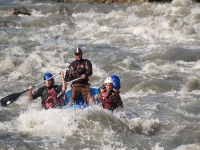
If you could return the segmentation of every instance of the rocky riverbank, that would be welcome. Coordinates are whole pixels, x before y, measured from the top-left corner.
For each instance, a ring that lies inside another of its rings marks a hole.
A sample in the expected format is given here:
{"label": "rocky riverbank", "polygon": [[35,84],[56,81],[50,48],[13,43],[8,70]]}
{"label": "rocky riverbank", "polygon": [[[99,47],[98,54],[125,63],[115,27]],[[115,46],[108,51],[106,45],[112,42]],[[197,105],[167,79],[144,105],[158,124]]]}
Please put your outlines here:
{"label": "rocky riverbank", "polygon": [[[171,0],[56,0],[54,1],[60,2],[64,2],[71,3],[69,2],[80,3],[92,3],[90,4],[95,3],[99,3],[114,4],[120,3],[125,4],[130,4],[134,2],[142,3],[147,2],[163,2],[170,3],[173,1]],[[200,0],[191,0],[194,2],[200,2]]]}

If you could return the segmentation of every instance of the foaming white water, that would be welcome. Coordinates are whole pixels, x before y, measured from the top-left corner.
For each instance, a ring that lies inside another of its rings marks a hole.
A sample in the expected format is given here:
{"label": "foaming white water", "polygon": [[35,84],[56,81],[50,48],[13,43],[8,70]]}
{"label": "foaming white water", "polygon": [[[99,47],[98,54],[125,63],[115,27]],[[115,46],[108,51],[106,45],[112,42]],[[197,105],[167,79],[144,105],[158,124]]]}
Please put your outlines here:
{"label": "foaming white water", "polygon": [[[74,110],[66,110],[56,109],[52,109],[48,111],[44,110],[29,110],[23,113],[17,118],[16,122],[18,122],[18,126],[19,127],[15,128],[21,132],[30,133],[31,135],[38,136],[46,136],[50,137],[55,136],[71,136],[73,131],[74,132],[77,128],[77,124],[74,121],[75,117]],[[78,115],[81,115],[77,111]],[[66,114],[68,115],[63,115]]]}
{"label": "foaming white water", "polygon": [[195,150],[200,149],[200,144],[198,143],[193,143],[195,144],[182,145],[175,149],[173,150],[186,150],[191,149]]}
{"label": "foaming white water", "polygon": [[[199,30],[193,26],[197,24],[191,20],[189,16],[194,16],[198,14],[192,13],[197,11],[194,5],[188,5],[188,12],[181,16],[176,12],[181,13],[176,9],[181,9],[182,5],[174,6],[174,8],[172,4],[156,4],[144,3],[140,6],[130,6],[126,9],[122,11],[118,10],[112,11],[107,14],[101,13],[97,13],[93,11],[89,11],[82,13],[75,13],[72,15],[76,21],[77,28],[81,28],[84,26],[83,30],[79,30],[75,31],[77,35],[81,36],[82,39],[89,39],[98,44],[118,44],[126,42],[129,45],[133,45],[130,43],[136,43],[137,39],[141,42],[143,40],[154,43],[161,42],[167,43],[170,42],[186,42],[195,40],[199,37],[197,35]],[[96,18],[91,20],[90,18]],[[98,30],[92,30],[96,28]],[[191,23],[184,23],[189,22]]]}
{"label": "foaming white water", "polygon": [[191,6],[192,5],[192,1],[190,0],[173,0],[172,3],[173,4],[176,6]]}
{"label": "foaming white water", "polygon": [[[197,134],[189,134],[199,129],[199,72],[199,11],[199,4],[186,0],[176,0],[171,3],[150,3],[123,5],[76,4],[62,3],[62,5],[72,11],[72,15],[62,15],[55,11],[61,4],[48,2],[42,3],[23,3],[26,7],[30,7],[32,15],[28,16],[23,15],[15,16],[4,15],[0,38],[0,64],[1,98],[15,92],[19,92],[27,89],[29,85],[33,85],[42,81],[44,72],[56,74],[62,70],[65,71],[67,67],[74,58],[73,50],[76,46],[80,46],[84,52],[83,57],[91,60],[93,67],[93,74],[90,78],[91,85],[98,87],[103,84],[105,77],[115,74],[121,78],[121,96],[124,103],[124,109],[125,117],[121,119],[119,114],[112,114],[99,108],[94,107],[84,110],[73,110],[69,109],[55,110],[41,110],[41,99],[29,102],[26,93],[22,95],[11,105],[6,108],[0,108],[0,121],[1,146],[7,144],[10,148],[14,147],[18,148],[22,145],[28,149],[32,146],[36,149],[46,148],[59,149],[103,149],[174,149],[196,147],[195,140],[199,138]],[[55,77],[56,84],[60,84],[60,77]],[[190,139],[182,135],[191,135]],[[139,116],[134,118],[136,112]],[[194,144],[188,145],[189,142]]]}

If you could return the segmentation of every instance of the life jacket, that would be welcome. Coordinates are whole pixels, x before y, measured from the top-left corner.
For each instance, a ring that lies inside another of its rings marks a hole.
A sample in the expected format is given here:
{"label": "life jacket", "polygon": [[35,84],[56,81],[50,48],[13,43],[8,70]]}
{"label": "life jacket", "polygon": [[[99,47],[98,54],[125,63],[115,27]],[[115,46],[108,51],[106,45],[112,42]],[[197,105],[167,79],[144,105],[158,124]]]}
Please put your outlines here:
{"label": "life jacket", "polygon": [[75,69],[75,70],[72,74],[73,78],[79,78],[83,73],[84,75],[86,71],[85,67],[85,63],[81,63],[83,64],[78,64],[76,68]]}
{"label": "life jacket", "polygon": [[46,89],[45,93],[43,94],[45,94],[43,99],[42,100],[42,104],[45,109],[53,108],[59,106],[63,106],[64,104],[64,102],[61,96],[58,96],[57,93],[54,88],[50,89]]}
{"label": "life jacket", "polygon": [[[72,70],[71,74],[71,78],[72,80],[77,78],[81,77],[81,75],[86,73],[86,60],[83,61],[77,65],[74,69],[75,70]],[[83,79],[80,79],[80,80],[73,82],[75,83],[82,82]],[[89,80],[88,76],[85,80],[84,78],[84,81],[89,81]]]}
{"label": "life jacket", "polygon": [[117,104],[119,100],[117,98],[116,100],[116,95],[120,93],[112,91],[111,93],[105,92],[101,93],[100,96],[101,102],[100,103],[103,107],[105,109],[113,110],[117,108],[118,107]]}

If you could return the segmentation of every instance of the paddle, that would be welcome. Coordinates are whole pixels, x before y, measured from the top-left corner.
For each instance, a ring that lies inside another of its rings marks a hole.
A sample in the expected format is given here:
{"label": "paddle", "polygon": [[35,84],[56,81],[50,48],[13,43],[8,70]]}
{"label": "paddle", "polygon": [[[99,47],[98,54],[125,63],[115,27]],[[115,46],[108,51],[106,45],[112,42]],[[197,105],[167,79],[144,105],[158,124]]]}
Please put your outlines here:
{"label": "paddle", "polygon": [[73,82],[81,79],[81,77],[77,78],[73,80],[67,82],[67,84],[69,84],[73,83]]}
{"label": "paddle", "polygon": [[[23,91],[18,93],[14,93],[7,96],[1,99],[1,105],[5,107],[9,105],[15,101],[16,101],[18,97],[29,90],[30,89],[27,89]],[[34,87],[35,87],[45,82],[46,80],[43,81],[33,86]],[[48,79],[47,80],[51,79],[59,75],[61,73],[57,74]]]}

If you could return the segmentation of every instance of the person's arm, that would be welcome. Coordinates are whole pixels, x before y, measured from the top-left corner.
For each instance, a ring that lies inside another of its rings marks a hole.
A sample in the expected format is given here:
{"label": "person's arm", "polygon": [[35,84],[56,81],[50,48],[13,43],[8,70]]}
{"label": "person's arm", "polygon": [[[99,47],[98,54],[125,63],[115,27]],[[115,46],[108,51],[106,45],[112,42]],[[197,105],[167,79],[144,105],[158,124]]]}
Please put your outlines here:
{"label": "person's arm", "polygon": [[64,79],[65,79],[66,82],[69,82],[70,81],[72,77],[72,73],[74,69],[74,67],[75,61],[73,61],[68,67],[66,70]]}
{"label": "person's arm", "polygon": [[97,104],[101,104],[102,99],[101,98],[100,94],[96,94],[93,98],[94,103]]}
{"label": "person's arm", "polygon": [[121,99],[121,97],[117,92],[117,100],[118,104],[117,102],[118,107],[124,108],[123,107],[123,103]]}
{"label": "person's arm", "polygon": [[54,87],[58,95],[57,94],[57,98],[62,97],[65,99],[66,99],[65,90],[66,92],[67,86],[67,82],[64,77],[64,72],[62,71],[60,72],[62,83],[62,85],[57,86],[59,85],[55,85],[55,87]]}
{"label": "person's arm", "polygon": [[62,71],[61,70],[61,74],[62,84],[62,92],[65,92],[67,88],[67,87],[64,76],[64,72]]}
{"label": "person's arm", "polygon": [[84,74],[80,76],[84,79],[87,77],[91,76],[93,72],[92,65],[92,63],[88,60],[86,60],[85,67],[86,71],[85,74]]}
{"label": "person's arm", "polygon": [[65,74],[65,78],[64,78],[67,83],[70,79],[70,76],[69,69],[68,67]]}
{"label": "person's arm", "polygon": [[42,87],[38,89],[34,92],[32,92],[34,88],[33,86],[29,86],[28,100],[29,99],[31,101],[41,96],[44,96],[42,95],[44,88],[45,87]]}
{"label": "person's arm", "polygon": [[33,86],[29,86],[29,89],[28,98],[31,102],[33,100],[33,96],[32,92],[34,88]]}

